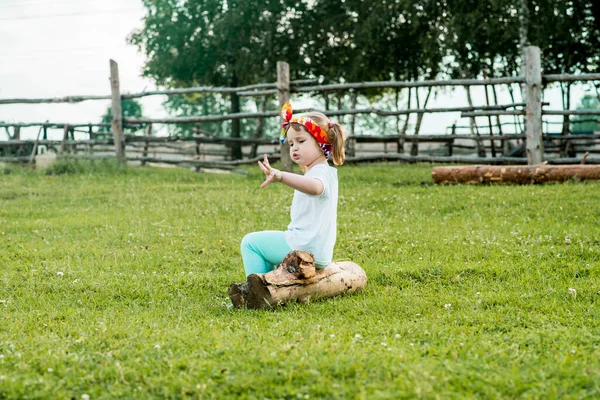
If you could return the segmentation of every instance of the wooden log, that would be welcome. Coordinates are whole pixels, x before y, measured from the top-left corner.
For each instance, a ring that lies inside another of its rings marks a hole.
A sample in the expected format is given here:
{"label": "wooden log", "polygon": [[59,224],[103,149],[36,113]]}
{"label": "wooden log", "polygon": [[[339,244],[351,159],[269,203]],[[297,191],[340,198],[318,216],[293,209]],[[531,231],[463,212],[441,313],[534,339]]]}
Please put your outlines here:
{"label": "wooden log", "polygon": [[515,166],[517,165],[496,166],[484,165],[462,166],[452,166],[436,167],[432,169],[432,177],[435,184],[451,184],[468,183],[483,184],[496,183],[519,184],[536,184],[550,182],[563,182],[573,180],[600,180],[600,165],[555,165],[537,164],[539,165]]}
{"label": "wooden log", "polygon": [[230,285],[228,292],[233,304],[237,308],[259,309],[276,307],[292,301],[307,302],[313,299],[318,299],[353,293],[362,289],[366,285],[367,279],[364,270],[354,262],[339,262],[330,264],[326,269],[315,269],[313,256],[309,252],[295,250],[289,253],[279,266],[275,270],[265,274],[250,274],[245,282]]}

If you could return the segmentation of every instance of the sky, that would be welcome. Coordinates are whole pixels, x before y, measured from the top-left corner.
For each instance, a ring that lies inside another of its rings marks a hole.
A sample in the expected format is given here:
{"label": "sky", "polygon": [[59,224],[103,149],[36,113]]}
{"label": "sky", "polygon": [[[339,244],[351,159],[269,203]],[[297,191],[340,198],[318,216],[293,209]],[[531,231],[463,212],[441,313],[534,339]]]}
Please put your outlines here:
{"label": "sky", "polygon": [[[157,89],[152,81],[140,76],[146,58],[134,46],[126,44],[128,35],[141,27],[145,10],[140,0],[0,0],[0,93],[0,98],[49,98],[82,95],[110,95],[109,73],[109,60],[114,59],[119,65],[121,93],[131,93]],[[111,102],[107,101],[88,101],[72,104],[34,104],[0,105],[0,121],[15,122],[26,122],[81,123],[98,122]],[[467,126],[470,122],[456,113],[428,115],[424,118],[421,134],[444,134],[455,121],[460,125]],[[452,92],[441,93],[431,100],[427,107],[467,106],[464,89],[458,88]],[[161,105],[165,96],[148,96],[140,99],[146,117],[167,116]],[[558,89],[545,92],[545,100],[550,102],[550,109],[561,109],[560,96]],[[473,88],[474,103],[481,105],[485,100],[482,87]],[[39,128],[22,128],[21,138],[36,138]],[[573,107],[584,93],[584,88],[580,86],[573,89]],[[499,90],[500,104],[511,103],[507,89]],[[0,141],[7,138],[3,128],[0,132]],[[63,136],[61,131],[53,133],[57,139]],[[486,124],[486,120],[480,119],[477,123]],[[158,132],[166,132],[164,127]]]}
{"label": "sky", "polygon": [[[110,95],[109,60],[114,59],[119,65],[121,92],[139,92],[156,88],[152,81],[140,76],[145,58],[135,47],[126,43],[127,36],[142,25],[144,9],[140,0],[0,0],[0,94],[0,98],[50,98],[74,95]],[[78,123],[99,122],[111,102],[107,101],[88,101],[72,104],[34,104],[0,105],[0,120],[15,122],[61,122]],[[158,116],[166,115],[161,106],[163,96],[149,96],[141,99],[145,114]],[[21,135],[37,135],[38,128],[30,128]],[[3,129],[0,138],[6,138]]]}

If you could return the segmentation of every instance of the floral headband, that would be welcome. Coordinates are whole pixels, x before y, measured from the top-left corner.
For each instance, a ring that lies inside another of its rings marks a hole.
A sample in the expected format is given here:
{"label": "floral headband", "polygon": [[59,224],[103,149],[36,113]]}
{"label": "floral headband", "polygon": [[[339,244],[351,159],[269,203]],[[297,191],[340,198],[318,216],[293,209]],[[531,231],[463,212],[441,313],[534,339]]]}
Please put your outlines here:
{"label": "floral headband", "polygon": [[[326,159],[331,153],[332,147],[326,133],[318,124],[308,117],[292,117],[292,105],[287,101],[283,106],[281,112],[281,116],[284,120],[280,137],[280,142],[282,145],[285,141],[285,136],[290,125],[290,124],[295,123],[302,125],[307,131],[318,143],[325,154]],[[333,123],[329,123],[330,127],[334,125]]]}

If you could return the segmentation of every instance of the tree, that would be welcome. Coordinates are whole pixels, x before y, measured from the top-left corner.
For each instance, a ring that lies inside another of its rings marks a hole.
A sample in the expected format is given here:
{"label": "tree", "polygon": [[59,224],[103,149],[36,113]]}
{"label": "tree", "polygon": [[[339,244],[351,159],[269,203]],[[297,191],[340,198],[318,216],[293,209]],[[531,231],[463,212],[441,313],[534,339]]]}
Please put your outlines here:
{"label": "tree", "polygon": [[[595,131],[600,131],[600,121],[598,120],[598,116],[583,116],[579,115],[572,118],[573,132],[591,133]],[[581,100],[579,105],[577,106],[577,110],[600,110],[600,101],[598,97],[590,94],[585,94]]]}
{"label": "tree", "polygon": [[[529,26],[529,39],[531,43],[539,46],[543,55],[542,60],[542,69],[545,74],[568,74],[597,72],[600,64],[600,15],[598,11],[597,1],[587,0],[578,1],[568,0],[531,0],[529,12],[531,16],[531,20],[540,22]],[[571,108],[571,82],[560,83],[563,107],[566,110]],[[562,134],[567,136],[569,129],[569,116],[564,116]],[[565,157],[569,150],[569,146],[565,145],[560,154]]]}
{"label": "tree", "polygon": [[[297,43],[301,42],[302,22],[300,18],[307,6],[302,2],[231,0],[143,0],[148,13],[144,19],[144,26],[130,36],[129,40],[148,56],[143,74],[154,79],[160,85],[171,87],[185,87],[203,85],[238,87],[263,81],[272,82],[276,81],[276,60],[287,60],[296,76],[302,74],[305,63],[299,55]],[[230,113],[240,112],[241,106],[240,96],[233,92],[230,96]],[[236,119],[231,122],[231,137],[240,137],[240,121]],[[241,158],[241,145],[235,145],[232,150],[234,158]]]}
{"label": "tree", "polygon": [[[134,99],[122,99],[121,105],[122,107],[122,117],[134,117],[138,118],[143,116],[143,112],[142,106],[139,102]],[[112,107],[108,106],[106,113],[101,117],[101,124],[111,124],[112,118]],[[125,132],[132,134],[142,129],[138,127],[129,127],[124,129]],[[108,127],[100,127],[98,132],[110,132],[112,128]]]}

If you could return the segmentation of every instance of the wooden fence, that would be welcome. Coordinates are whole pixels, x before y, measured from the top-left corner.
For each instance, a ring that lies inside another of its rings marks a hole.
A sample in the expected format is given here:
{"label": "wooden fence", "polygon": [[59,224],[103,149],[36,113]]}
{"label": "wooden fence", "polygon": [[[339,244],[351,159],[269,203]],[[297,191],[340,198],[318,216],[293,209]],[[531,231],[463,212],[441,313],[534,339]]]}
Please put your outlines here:
{"label": "wooden fence", "polygon": [[[320,93],[325,99],[325,110],[319,110],[331,117],[349,116],[347,154],[348,162],[384,160],[396,160],[408,162],[422,162],[504,164],[536,164],[545,161],[552,163],[579,163],[584,152],[599,153],[600,134],[573,135],[568,128],[558,135],[542,134],[543,115],[560,115],[567,121],[573,115],[599,116],[600,110],[546,110],[541,100],[543,85],[555,82],[600,81],[600,74],[560,75],[541,75],[539,47],[527,47],[527,65],[524,76],[495,78],[420,81],[410,82],[394,81],[329,84],[319,84],[314,80],[289,81],[289,65],[278,61],[278,82],[233,88],[199,87],[121,94],[117,63],[110,59],[111,96],[70,96],[62,98],[26,99],[0,99],[0,104],[75,103],[91,100],[112,100],[112,124],[27,123],[7,123],[0,126],[13,131],[8,140],[0,141],[0,161],[33,163],[37,154],[46,151],[51,151],[63,156],[87,158],[102,158],[117,157],[120,161],[143,164],[160,163],[205,168],[235,169],[238,164],[255,162],[258,154],[266,153],[281,160],[284,169],[291,169],[291,162],[287,149],[281,146],[277,139],[216,137],[204,134],[199,128],[197,135],[190,137],[158,137],[153,135],[153,124],[199,124],[206,122],[275,118],[280,118],[277,111],[269,112],[263,111],[187,117],[147,118],[122,117],[121,100],[156,95],[175,95],[201,93],[236,94],[240,96],[276,96],[280,105],[289,100],[292,93]],[[370,108],[357,108],[358,91],[368,89],[407,89],[411,97],[411,89],[429,88],[425,102],[416,108],[389,110]],[[471,103],[470,86],[485,86],[486,105],[461,107],[426,108],[432,87],[463,86]],[[381,136],[355,134],[356,115],[369,114],[386,117],[406,116],[403,129],[398,134]],[[450,132],[437,135],[420,135],[419,130],[424,114],[460,112],[462,118],[468,118],[470,134],[457,133],[463,126],[452,125]],[[522,103],[490,104],[487,87],[520,84],[526,100]],[[329,108],[329,94],[340,96],[350,92],[351,102],[350,109],[343,109],[339,100],[337,111]],[[517,133],[505,133],[499,116],[514,116]],[[21,127],[39,127],[37,140],[20,140]],[[123,127],[144,127],[144,135],[125,135]],[[48,129],[62,129],[62,140],[48,140]],[[407,134],[408,117],[416,114],[417,120],[413,134]],[[236,146],[242,149],[243,159],[231,160],[231,149]],[[88,133],[88,140],[75,140],[75,132]],[[487,117],[487,126],[477,126],[476,117]],[[587,157],[587,163],[600,163],[599,158]],[[111,132],[98,132],[98,128],[109,128]],[[411,151],[405,153],[407,145]]]}

